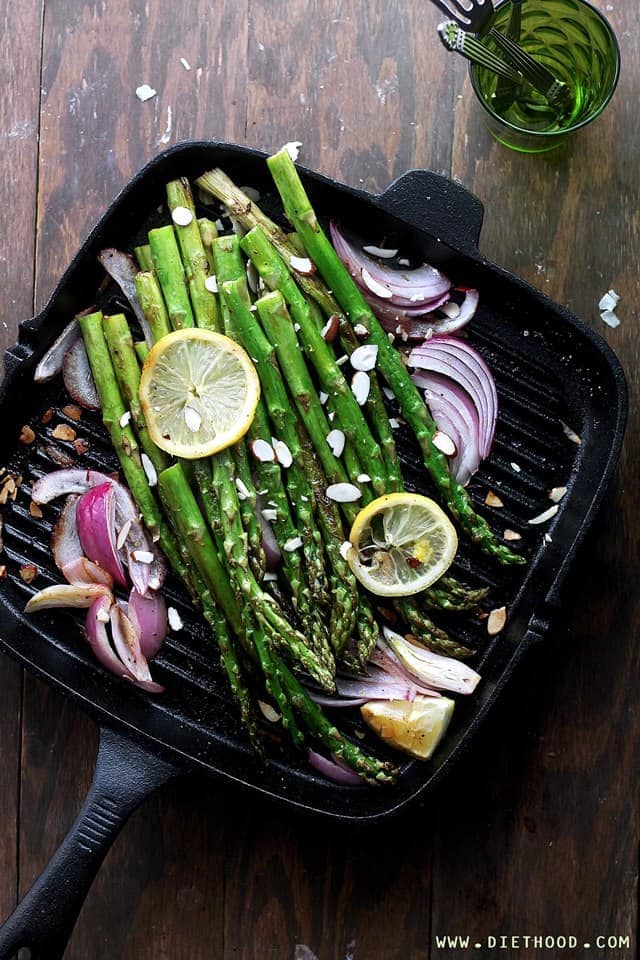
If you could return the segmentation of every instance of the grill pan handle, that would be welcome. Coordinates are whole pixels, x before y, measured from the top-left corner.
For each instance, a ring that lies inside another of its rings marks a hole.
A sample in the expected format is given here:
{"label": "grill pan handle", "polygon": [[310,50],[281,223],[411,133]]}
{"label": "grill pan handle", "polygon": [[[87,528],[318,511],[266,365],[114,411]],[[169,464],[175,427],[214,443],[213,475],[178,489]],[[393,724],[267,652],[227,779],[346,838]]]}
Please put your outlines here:
{"label": "grill pan handle", "polygon": [[30,960],[61,960],[83,903],[95,876],[113,842],[131,814],[145,798],[157,788],[182,772],[178,767],[162,760],[133,741],[107,728],[101,728],[100,741],[93,781],[80,814],[44,871],[10,917],[0,929],[0,960],[9,960],[22,948],[30,949]]}
{"label": "grill pan handle", "polygon": [[484,206],[476,196],[458,183],[431,171],[416,169],[407,172],[394,181],[378,199],[378,203],[384,210],[421,230],[425,230],[440,241],[469,256],[478,257],[478,244],[484,216]]}

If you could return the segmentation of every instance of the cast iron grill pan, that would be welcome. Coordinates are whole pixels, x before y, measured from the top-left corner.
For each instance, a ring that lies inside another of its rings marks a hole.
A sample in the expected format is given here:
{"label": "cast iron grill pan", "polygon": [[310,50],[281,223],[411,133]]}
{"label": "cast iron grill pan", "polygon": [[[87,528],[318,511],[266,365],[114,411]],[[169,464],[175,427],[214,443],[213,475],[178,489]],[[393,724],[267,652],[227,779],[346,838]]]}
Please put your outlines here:
{"label": "cast iron grill pan", "polygon": [[[468,330],[469,339],[489,363],[497,382],[500,410],[493,452],[469,485],[474,502],[500,535],[507,526],[523,535],[519,546],[529,563],[509,570],[492,563],[463,538],[454,573],[471,585],[491,587],[485,610],[507,604],[508,626],[497,638],[488,638],[485,621],[474,615],[435,616],[451,635],[479,651],[476,662],[483,679],[474,696],[459,700],[448,735],[430,763],[404,762],[397,786],[377,789],[339,788],[315,775],[270,725],[264,723],[270,765],[257,762],[240,728],[208,627],[193,609],[181,585],[169,577],[165,591],[167,602],[178,608],[185,627],[171,635],[151,671],[168,691],[154,698],[108,675],[94,660],[79,631],[80,617],[61,610],[25,617],[21,611],[32,592],[61,579],[51,557],[50,537],[61,503],[44,506],[41,520],[29,515],[30,488],[38,477],[60,466],[53,458],[68,457],[79,466],[111,472],[119,468],[98,416],[85,413],[78,425],[60,412],[69,399],[58,381],[36,387],[32,380],[34,365],[72,315],[93,303],[104,276],[95,256],[105,246],[129,247],[156,224],[166,181],[181,175],[193,177],[213,166],[222,166],[237,183],[254,185],[265,194],[260,203],[269,210],[269,183],[262,154],[240,147],[207,143],[179,144],[150,163],[123,190],[81,249],[41,315],[21,325],[18,344],[6,354],[6,376],[1,388],[0,462],[24,479],[17,501],[5,510],[3,559],[9,575],[0,585],[0,648],[81,704],[104,728],[98,768],[116,765],[122,785],[127,779],[119,765],[124,752],[136,751],[139,785],[130,792],[136,803],[159,782],[182,769],[200,769],[307,811],[344,820],[374,821],[398,811],[430,789],[459,755],[528,646],[545,635],[567,568],[599,505],[617,462],[626,416],[626,389],[620,365],[604,342],[573,316],[521,281],[483,259],[476,248],[484,211],[477,199],[456,184],[426,171],[411,171],[376,198],[307,172],[303,178],[321,218],[336,214],[369,242],[392,241],[441,267],[456,283],[480,289],[481,305]],[[409,430],[401,426],[397,438],[407,485],[420,493],[433,493]],[[50,435],[55,424],[67,421],[90,443],[89,453],[77,458],[71,444],[56,442]],[[549,488],[564,485],[569,489],[554,520],[539,527],[527,522],[550,506]],[[357,719],[340,712],[340,724],[347,732],[365,734],[364,743],[381,756],[386,752]],[[112,284],[100,293],[98,303],[106,311],[122,310],[125,304]],[[32,586],[25,585],[17,573],[23,563],[36,563],[40,574]],[[17,442],[22,424],[30,422],[38,438],[26,447]],[[489,489],[501,497],[505,508],[494,511],[483,504]],[[567,423],[582,438],[579,446],[567,438],[562,426]],[[19,939],[13,929],[12,947],[26,943],[24,916]],[[99,861],[104,854],[89,843],[87,858]],[[51,407],[55,415],[47,427],[41,424],[42,413]],[[90,881],[85,878],[75,896],[82,898]],[[60,933],[61,951],[71,927]],[[117,817],[118,829],[132,804]],[[105,826],[104,851],[111,839]]]}

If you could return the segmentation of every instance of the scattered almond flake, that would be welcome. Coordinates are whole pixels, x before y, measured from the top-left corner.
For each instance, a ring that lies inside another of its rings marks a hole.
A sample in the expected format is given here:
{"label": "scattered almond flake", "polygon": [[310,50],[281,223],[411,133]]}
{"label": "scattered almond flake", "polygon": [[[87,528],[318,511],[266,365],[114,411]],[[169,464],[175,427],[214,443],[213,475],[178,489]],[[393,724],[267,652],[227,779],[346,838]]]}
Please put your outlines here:
{"label": "scattered almond flake", "polygon": [[141,563],[149,565],[154,561],[154,555],[151,551],[141,550],[135,550],[132,555],[135,560]]}
{"label": "scattered almond flake", "polygon": [[393,344],[395,340],[395,334],[391,332],[387,332],[387,337],[389,341],[389,342]]}
{"label": "scattered almond flake", "polygon": [[257,306],[254,304],[252,304],[249,308],[250,312],[256,312],[257,310]]}
{"label": "scattered almond flake", "polygon": [[454,302],[450,301],[440,306],[438,309],[443,313],[450,319],[455,319],[459,316],[460,312],[460,306]]}
{"label": "scattered almond flake", "polygon": [[283,545],[283,549],[287,552],[292,552],[298,549],[302,546],[302,539],[299,535],[286,540]]}
{"label": "scattered almond flake", "polygon": [[400,258],[398,261],[398,265],[404,267],[410,267],[410,262],[408,259],[404,258]]}
{"label": "scattered almond flake", "polygon": [[309,257],[300,257],[292,255],[289,259],[289,263],[293,270],[301,274],[306,275],[312,274],[315,270],[315,266]]}
{"label": "scattered almond flake", "polygon": [[185,423],[187,427],[191,432],[196,433],[199,431],[202,423],[202,419],[199,413],[195,408],[188,404],[185,405],[183,414]]}
{"label": "scattered almond flake", "polygon": [[132,524],[132,520],[130,519],[124,523],[119,532],[117,537],[116,544],[116,549],[121,550],[125,543],[129,534]]}
{"label": "scattered almond flake", "polygon": [[33,501],[31,501],[29,505],[29,511],[31,516],[35,518],[42,518],[43,514],[38,504]]}
{"label": "scattered almond flake", "polygon": [[261,192],[252,186],[244,185],[239,188],[239,189],[254,202],[259,202],[261,198]]}
{"label": "scattered almond flake", "polygon": [[383,386],[382,389],[384,396],[391,400],[395,399],[395,394],[393,390],[387,386]]}
{"label": "scattered almond flake", "polygon": [[184,57],[180,57],[180,62],[185,70],[190,71],[191,70],[191,66],[189,62]]}
{"label": "scattered almond flake", "polygon": [[285,143],[282,149],[287,151],[289,155],[294,162],[298,159],[299,151],[302,146],[302,142],[295,141]]}
{"label": "scattered almond flake", "polygon": [[390,259],[398,255],[398,250],[394,249],[384,248],[371,245],[363,246],[363,251],[371,256],[377,257],[383,259]]}
{"label": "scattered almond flake", "polygon": [[325,405],[327,401],[329,398],[327,393],[321,391],[319,394],[319,400],[321,405]]}
{"label": "scattered almond flake", "polygon": [[68,404],[63,407],[61,412],[67,416],[71,419],[77,422],[81,421],[82,415],[82,409],[78,405],[74,404]]}
{"label": "scattered almond flake", "polygon": [[144,102],[151,99],[157,95],[157,91],[148,84],[146,83],[137,87],[135,92],[137,97],[140,101]]}
{"label": "scattered almond flake", "polygon": [[445,455],[451,457],[456,455],[456,445],[450,436],[443,432],[438,430],[433,436],[432,441],[433,445]]}
{"label": "scattered almond flake", "polygon": [[293,462],[292,455],[286,443],[281,440],[272,438],[272,443],[275,453],[277,461],[284,467],[287,468],[291,466]]}
{"label": "scattered almond flake", "polygon": [[498,634],[504,627],[506,622],[507,612],[506,608],[505,606],[498,608],[491,611],[487,620],[487,633],[492,636]]}
{"label": "scattered almond flake", "polygon": [[386,286],[376,280],[367,269],[365,266],[361,270],[362,281],[369,290],[377,296],[383,299],[391,299],[393,295],[392,291]]}
{"label": "scattered almond flake", "polygon": [[339,429],[333,429],[327,436],[326,440],[335,457],[340,457],[344,450],[346,438],[344,432]]}
{"label": "scattered almond flake", "polygon": [[189,208],[178,205],[171,212],[171,218],[176,225],[184,227],[188,226],[193,222],[194,216],[192,212]]}
{"label": "scattered almond flake", "polygon": [[352,544],[348,539],[342,542],[340,549],[340,553],[343,559],[346,560],[348,555],[352,548]]}
{"label": "scattered almond flake", "polygon": [[205,278],[204,285],[207,290],[212,293],[218,293],[218,288],[217,277],[214,275],[210,275]]}
{"label": "scattered almond flake", "polygon": [[52,436],[56,439],[70,442],[76,439],[76,432],[73,428],[66,424],[58,424],[52,432]]}
{"label": "scattered almond flake", "polygon": [[620,321],[614,311],[610,310],[606,310],[600,313],[601,318],[608,326],[612,328],[616,328],[620,325]]}
{"label": "scattered almond flake", "polygon": [[183,622],[178,611],[175,607],[169,606],[167,612],[168,621],[171,631],[177,632],[183,628]]}
{"label": "scattered almond flake", "polygon": [[561,420],[558,422],[560,422],[564,435],[570,440],[577,445],[580,445],[582,441],[581,440],[580,436],[576,434],[574,430]]}
{"label": "scattered almond flake", "polygon": [[364,483],[369,482],[371,481],[371,477],[366,473],[361,473],[356,478],[358,483]]}
{"label": "scattered almond flake", "polygon": [[530,335],[530,331],[528,329],[524,329],[526,330],[523,330],[523,335],[524,337],[528,337]]}
{"label": "scattered almond flake", "polygon": [[43,413],[41,418],[41,422],[46,425],[52,420],[54,413],[53,408],[50,407]]}
{"label": "scattered almond flake", "polygon": [[335,411],[331,411],[328,415],[328,418],[329,422],[333,422],[334,421],[336,416],[336,412]]}
{"label": "scattered almond flake", "polygon": [[22,427],[19,438],[20,443],[25,444],[29,444],[33,443],[36,437],[35,433],[29,425],[26,424]]}
{"label": "scattered almond flake", "polygon": [[88,441],[84,438],[76,438],[73,443],[75,450],[78,455],[83,455],[87,453],[90,449],[90,445]]}
{"label": "scattered almond flake", "polygon": [[150,487],[153,487],[157,485],[157,472],[152,462],[146,453],[142,452],[141,455],[141,459],[142,465]]}
{"label": "scattered almond flake", "polygon": [[33,564],[25,564],[19,567],[19,575],[24,582],[29,584],[33,582],[38,575],[39,571],[37,566]]}
{"label": "scattered almond flake", "polygon": [[263,582],[272,582],[277,581],[278,577],[276,573],[267,571],[263,576]]}
{"label": "scattered almond flake", "polygon": [[393,429],[397,429],[401,426],[400,421],[398,418],[391,417],[393,418],[389,418],[389,424],[392,430]]}
{"label": "scattered almond flake", "polygon": [[349,359],[348,355],[345,354],[336,359],[336,363],[338,366],[342,366],[347,363]]}
{"label": "scattered almond flake", "polygon": [[235,217],[231,216],[230,218],[233,231],[236,236],[240,239],[248,232],[244,226]]}
{"label": "scattered almond flake", "polygon": [[371,344],[366,344],[356,348],[352,353],[350,357],[351,366],[354,370],[363,371],[369,371],[374,369],[376,365],[378,353],[378,349],[377,345]]}
{"label": "scattered almond flake", "polygon": [[264,508],[261,512],[264,519],[269,522],[275,522],[278,518],[278,513],[277,509],[271,508]]}
{"label": "scattered almond flake", "polygon": [[358,487],[351,483],[343,482],[330,485],[326,488],[326,496],[330,499],[336,502],[354,502],[361,498],[362,494]]}
{"label": "scattered almond flake", "polygon": [[611,288],[608,292],[603,295],[598,305],[600,311],[614,311],[620,299],[619,295]]}
{"label": "scattered almond flake", "polygon": [[125,428],[130,423],[131,419],[131,413],[128,409],[119,419],[119,424],[121,428]]}
{"label": "scattered almond flake", "polygon": [[547,543],[551,543],[552,541],[552,537],[547,533],[545,533],[544,536],[544,542]]}
{"label": "scattered almond flake", "polygon": [[97,610],[96,618],[99,622],[104,623],[108,623],[110,620],[110,613],[105,609],[101,607]]}
{"label": "scattered almond flake", "polygon": [[360,740],[364,740],[364,739],[366,735],[364,731],[360,729],[356,729],[353,731],[355,736]]}
{"label": "scattered almond flake", "polygon": [[294,323],[294,330],[297,334],[299,332],[301,328],[299,323]]}
{"label": "scattered almond flake", "polygon": [[555,504],[542,513],[533,518],[528,521],[529,524],[535,525],[543,523],[549,520],[553,517],[558,513],[559,507],[557,504]]}
{"label": "scattered almond flake", "polygon": [[259,276],[255,266],[252,261],[248,261],[246,267],[246,273],[248,285],[253,294],[258,292],[258,286]]}
{"label": "scattered almond flake", "polygon": [[521,468],[520,465],[515,462],[511,462],[510,465],[514,472],[519,473],[521,472]]}
{"label": "scattered almond flake", "polygon": [[353,330],[356,336],[360,338],[368,337],[369,333],[367,327],[360,323],[359,323],[354,326]]}
{"label": "scattered almond flake", "polygon": [[275,723],[281,719],[281,715],[270,704],[258,699],[257,702],[261,712],[268,722]]}
{"label": "scattered almond flake", "polygon": [[365,371],[357,371],[352,378],[351,383],[351,388],[357,402],[361,407],[365,404],[369,395],[371,384],[369,376]]}
{"label": "scattered almond flake", "polygon": [[330,343],[334,341],[338,333],[340,323],[339,318],[335,313],[329,317],[327,322],[321,331],[321,335],[326,342]]}
{"label": "scattered almond flake", "polygon": [[241,478],[237,477],[235,479],[235,484],[239,500],[246,500],[250,499],[251,495],[247,487]]}
{"label": "scattered almond flake", "polygon": [[485,498],[485,505],[496,508],[502,508],[504,505],[503,501],[492,491],[488,491]]}
{"label": "scattered almond flake", "polygon": [[522,539],[521,535],[512,529],[506,528],[504,531],[503,537],[505,541],[517,541]]}
{"label": "scattered almond flake", "polygon": [[225,228],[224,224],[220,218],[217,218],[215,222],[216,229],[221,233],[224,232]]}
{"label": "scattered almond flake", "polygon": [[554,487],[550,490],[548,495],[550,500],[551,500],[555,503],[559,503],[567,492],[567,486],[557,486],[559,487]]}

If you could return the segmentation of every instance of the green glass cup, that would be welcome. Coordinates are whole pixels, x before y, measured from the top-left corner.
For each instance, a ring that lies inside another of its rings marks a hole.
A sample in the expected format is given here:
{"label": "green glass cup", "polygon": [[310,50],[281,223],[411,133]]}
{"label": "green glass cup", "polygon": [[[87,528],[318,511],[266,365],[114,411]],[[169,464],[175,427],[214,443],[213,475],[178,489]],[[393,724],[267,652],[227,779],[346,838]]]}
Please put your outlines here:
{"label": "green glass cup", "polygon": [[[567,84],[572,94],[571,106],[562,113],[549,104],[544,96],[525,82],[511,87],[486,68],[471,64],[470,74],[473,89],[484,112],[487,125],[493,137],[506,147],[525,153],[539,153],[553,149],[566,141],[571,134],[596,119],[608,104],[616,88],[620,69],[620,51],[614,32],[605,17],[586,0],[522,0],[520,45],[533,57],[545,65],[555,78]],[[511,14],[511,0],[505,0],[497,6],[490,26],[506,34]],[[495,53],[505,58],[489,35],[482,38]]]}

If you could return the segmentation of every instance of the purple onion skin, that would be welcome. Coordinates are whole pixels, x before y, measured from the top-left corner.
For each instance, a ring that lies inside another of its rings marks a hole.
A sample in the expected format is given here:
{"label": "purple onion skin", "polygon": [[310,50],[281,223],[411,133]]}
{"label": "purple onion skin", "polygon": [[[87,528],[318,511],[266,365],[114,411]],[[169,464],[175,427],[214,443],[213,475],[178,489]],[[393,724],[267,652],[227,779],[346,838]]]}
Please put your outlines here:
{"label": "purple onion skin", "polygon": [[160,652],[168,632],[168,623],[166,603],[162,595],[156,592],[151,592],[143,596],[134,587],[129,597],[128,616],[140,634],[139,642],[143,654],[147,661],[151,660]]}
{"label": "purple onion skin", "polygon": [[77,505],[77,517],[78,531],[83,548],[88,558],[108,571],[118,585],[126,588],[127,582],[115,546],[116,535],[115,528],[115,494],[113,486],[110,482],[92,488],[82,495]]}

